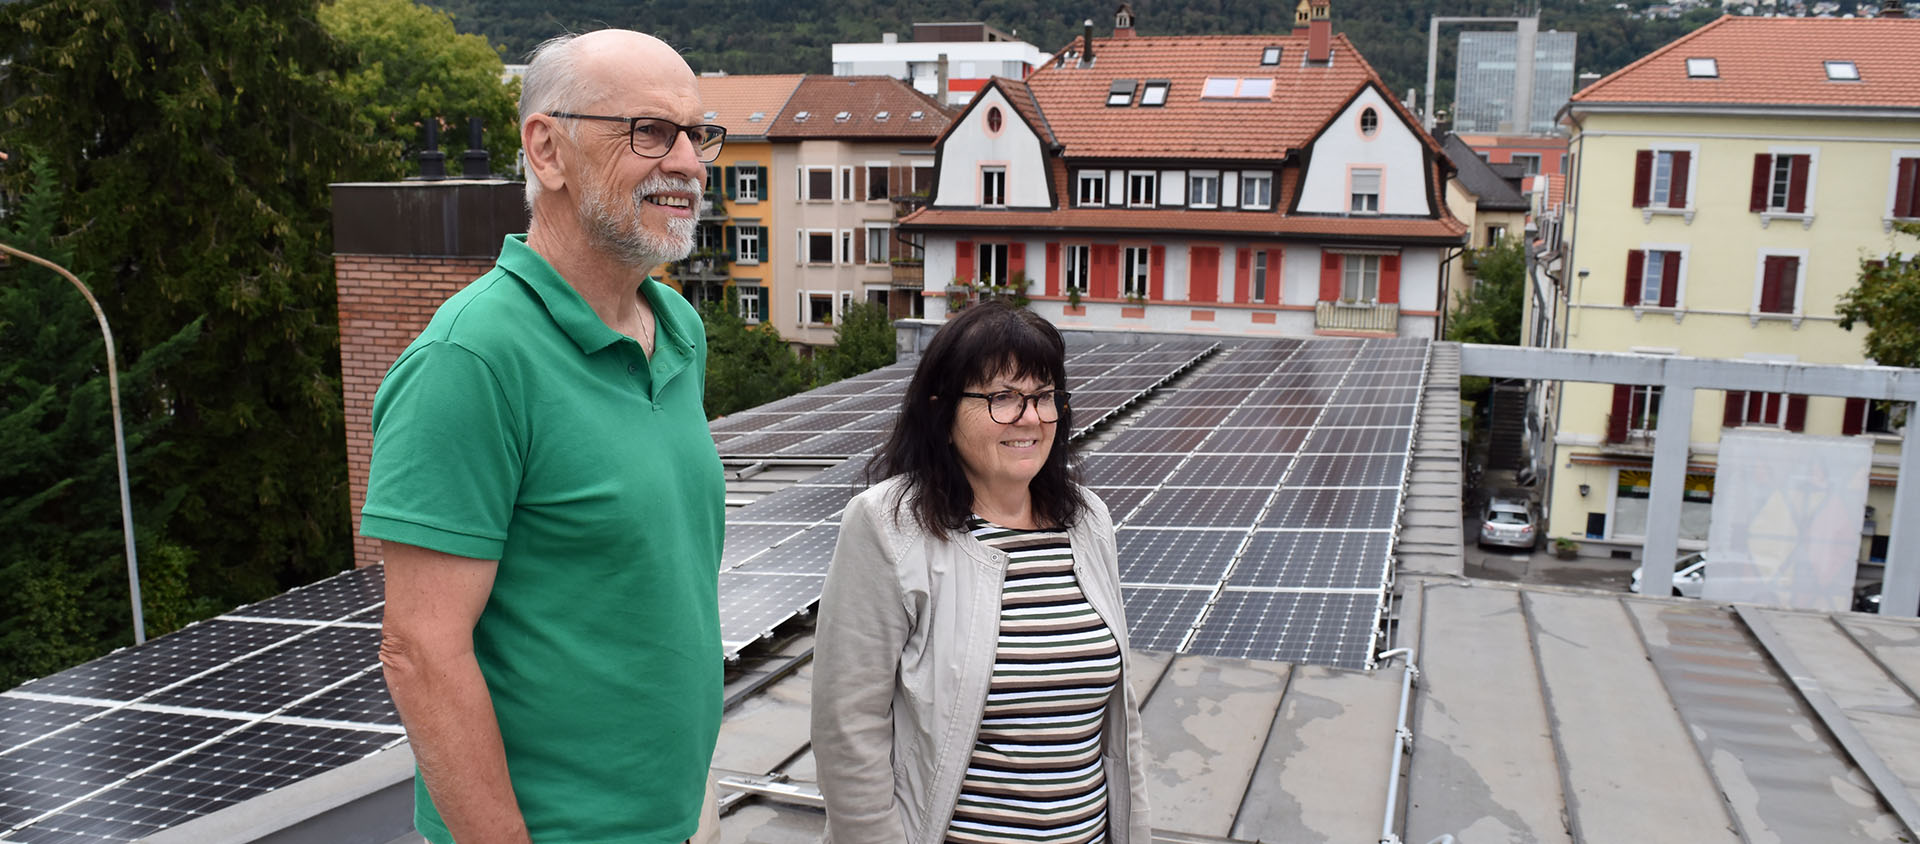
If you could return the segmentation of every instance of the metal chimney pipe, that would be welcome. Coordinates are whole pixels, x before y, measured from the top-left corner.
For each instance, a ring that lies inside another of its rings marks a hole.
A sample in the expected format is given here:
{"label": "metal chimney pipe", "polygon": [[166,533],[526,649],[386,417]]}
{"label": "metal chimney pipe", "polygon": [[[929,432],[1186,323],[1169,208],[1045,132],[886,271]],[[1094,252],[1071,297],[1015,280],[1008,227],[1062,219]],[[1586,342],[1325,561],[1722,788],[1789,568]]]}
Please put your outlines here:
{"label": "metal chimney pipe", "polygon": [[479,117],[469,117],[469,147],[462,156],[462,176],[469,178],[485,178],[491,176],[488,155],[482,144],[483,120]]}
{"label": "metal chimney pipe", "polygon": [[422,150],[419,156],[420,162],[419,180],[431,181],[446,179],[445,162],[445,155],[440,149],[438,118],[433,116],[424,122],[425,136]]}
{"label": "metal chimney pipe", "polygon": [[1091,19],[1084,19],[1083,49],[1081,59],[1081,67],[1090,66],[1094,59],[1093,34],[1093,23]]}

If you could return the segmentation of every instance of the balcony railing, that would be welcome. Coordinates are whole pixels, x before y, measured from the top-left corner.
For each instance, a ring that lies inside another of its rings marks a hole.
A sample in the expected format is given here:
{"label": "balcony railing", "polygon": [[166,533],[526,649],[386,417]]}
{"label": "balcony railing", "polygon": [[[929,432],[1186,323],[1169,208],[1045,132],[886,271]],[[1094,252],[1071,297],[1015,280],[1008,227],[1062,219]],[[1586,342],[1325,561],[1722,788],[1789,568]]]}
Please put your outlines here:
{"label": "balcony railing", "polygon": [[702,220],[725,220],[728,216],[725,193],[711,192],[704,195],[698,218]]}
{"label": "balcony railing", "polygon": [[684,281],[697,281],[724,280],[728,278],[732,255],[723,250],[698,250],[685,259],[671,264],[671,272],[674,278]]}
{"label": "balcony railing", "polygon": [[902,259],[895,259],[892,264],[892,270],[891,281],[894,286],[902,286],[909,285],[918,286],[924,282],[924,267],[923,262],[916,260],[910,261]]}
{"label": "balcony railing", "polygon": [[1316,303],[1315,330],[1333,331],[1371,332],[1397,334],[1398,305],[1390,303],[1366,304],[1349,304],[1336,301],[1321,301]]}

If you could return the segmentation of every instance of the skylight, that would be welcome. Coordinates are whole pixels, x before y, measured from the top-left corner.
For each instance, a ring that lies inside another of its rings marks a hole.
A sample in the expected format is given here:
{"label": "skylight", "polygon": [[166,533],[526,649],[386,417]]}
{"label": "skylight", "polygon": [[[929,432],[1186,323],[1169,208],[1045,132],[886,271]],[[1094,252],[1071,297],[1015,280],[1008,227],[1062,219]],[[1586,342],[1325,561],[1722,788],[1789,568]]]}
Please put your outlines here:
{"label": "skylight", "polygon": [[1165,106],[1171,82],[1163,80],[1156,80],[1146,82],[1140,95],[1140,106]]}
{"label": "skylight", "polygon": [[1824,62],[1826,74],[1829,80],[1842,81],[1858,81],[1860,77],[1858,69],[1854,62],[1845,60],[1830,60]]}
{"label": "skylight", "polygon": [[1131,104],[1135,86],[1134,80],[1116,80],[1111,83],[1109,92],[1106,101],[1106,105],[1123,107]]}
{"label": "skylight", "polygon": [[890,117],[890,111],[880,111],[875,114],[874,118],[876,122],[886,122]]}
{"label": "skylight", "polygon": [[1718,78],[1717,62],[1716,58],[1687,58],[1686,63],[1688,78]]}
{"label": "skylight", "polygon": [[835,122],[846,122],[850,119],[851,115],[850,111],[840,111],[834,115]]}
{"label": "skylight", "polygon": [[717,111],[710,110],[703,113],[703,119],[710,121],[716,119],[717,115]]}
{"label": "skylight", "polygon": [[1281,47],[1277,46],[1270,46],[1265,48],[1262,53],[1260,64],[1264,66],[1270,66],[1279,64],[1281,54]]}
{"label": "skylight", "polygon": [[794,116],[794,122],[806,122],[810,116],[810,111],[803,111],[805,110],[797,112]]}
{"label": "skylight", "polygon": [[748,118],[748,122],[757,122],[763,120],[766,114],[762,111],[755,111],[750,114]]}
{"label": "skylight", "polygon": [[921,120],[924,116],[924,111],[916,110],[909,114],[908,119],[911,120]]}
{"label": "skylight", "polygon": [[1226,99],[1268,99],[1272,95],[1274,80],[1270,77],[1246,78],[1220,77],[1208,77],[1204,83],[1201,96],[1205,98]]}

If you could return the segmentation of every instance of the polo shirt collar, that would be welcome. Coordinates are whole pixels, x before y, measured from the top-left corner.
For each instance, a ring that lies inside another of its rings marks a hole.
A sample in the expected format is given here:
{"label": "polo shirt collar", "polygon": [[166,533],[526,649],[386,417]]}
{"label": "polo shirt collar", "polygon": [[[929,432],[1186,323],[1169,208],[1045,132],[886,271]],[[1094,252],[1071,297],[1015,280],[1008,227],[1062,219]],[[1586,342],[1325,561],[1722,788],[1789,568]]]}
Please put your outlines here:
{"label": "polo shirt collar", "polygon": [[575,288],[557,273],[543,256],[526,244],[527,234],[512,234],[505,238],[497,265],[523,281],[542,301],[555,323],[576,345],[583,354],[590,355],[629,338],[612,329],[598,316]]}

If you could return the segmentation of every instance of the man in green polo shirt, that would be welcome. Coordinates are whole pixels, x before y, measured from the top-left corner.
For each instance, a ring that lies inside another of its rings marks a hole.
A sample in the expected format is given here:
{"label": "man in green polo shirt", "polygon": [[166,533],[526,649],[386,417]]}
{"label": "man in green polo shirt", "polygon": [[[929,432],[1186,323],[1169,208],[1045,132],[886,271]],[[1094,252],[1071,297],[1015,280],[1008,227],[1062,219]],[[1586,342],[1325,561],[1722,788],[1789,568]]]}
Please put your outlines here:
{"label": "man in green polo shirt", "polygon": [[640,33],[606,30],[542,44],[525,74],[520,117],[531,219],[528,234],[507,238],[496,267],[447,301],[390,370],[375,400],[372,463],[361,531],[384,542],[387,596],[381,654],[386,678],[417,759],[416,826],[430,841],[668,844],[695,834],[719,724],[723,662],[718,633],[717,577],[724,526],[724,480],[702,409],[706,349],[701,318],[678,293],[645,277],[652,267],[690,253],[705,167],[718,153],[725,131],[704,125],[694,74],[668,45]]}

